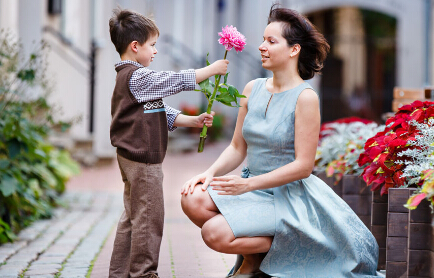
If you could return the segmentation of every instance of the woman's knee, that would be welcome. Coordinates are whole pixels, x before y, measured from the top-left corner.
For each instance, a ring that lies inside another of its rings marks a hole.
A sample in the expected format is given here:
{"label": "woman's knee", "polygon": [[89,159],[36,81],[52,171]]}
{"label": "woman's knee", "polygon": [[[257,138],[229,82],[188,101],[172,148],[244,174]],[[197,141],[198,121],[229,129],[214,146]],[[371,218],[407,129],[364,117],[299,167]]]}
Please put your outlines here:
{"label": "woman's knee", "polygon": [[181,206],[185,214],[189,216],[199,212],[204,209],[205,199],[204,201],[206,192],[202,192],[202,190],[199,190],[195,189],[193,193],[193,194],[182,195],[181,200]]}
{"label": "woman's knee", "polygon": [[232,231],[226,221],[222,215],[219,215],[206,222],[203,226],[201,231],[203,239],[207,246],[216,251],[221,252],[227,252],[228,247],[231,241],[232,241],[236,238],[233,235]]}

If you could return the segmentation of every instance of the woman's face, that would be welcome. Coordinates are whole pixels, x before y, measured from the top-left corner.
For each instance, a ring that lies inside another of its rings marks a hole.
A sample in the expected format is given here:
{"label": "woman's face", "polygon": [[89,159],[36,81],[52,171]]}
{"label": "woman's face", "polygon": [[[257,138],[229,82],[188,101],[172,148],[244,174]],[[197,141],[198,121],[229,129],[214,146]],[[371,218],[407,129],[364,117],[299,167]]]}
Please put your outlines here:
{"label": "woman's face", "polygon": [[289,47],[286,40],[282,35],[283,22],[271,22],[265,29],[263,37],[263,43],[259,46],[259,50],[261,53],[261,57],[262,65],[265,69],[272,70],[282,68],[280,67],[286,66],[290,58],[292,47]]}

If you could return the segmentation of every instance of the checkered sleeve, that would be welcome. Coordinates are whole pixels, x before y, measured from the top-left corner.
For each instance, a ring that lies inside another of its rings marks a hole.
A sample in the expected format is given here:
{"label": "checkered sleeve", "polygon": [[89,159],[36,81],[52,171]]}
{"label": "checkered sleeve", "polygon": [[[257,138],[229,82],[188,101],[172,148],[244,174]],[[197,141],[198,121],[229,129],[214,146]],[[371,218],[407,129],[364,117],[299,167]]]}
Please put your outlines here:
{"label": "checkered sleeve", "polygon": [[164,104],[166,111],[168,125],[168,129],[169,131],[173,131],[178,127],[174,126],[173,127],[176,117],[182,112],[169,106],[165,103]]}
{"label": "checkered sleeve", "polygon": [[147,102],[163,98],[183,91],[194,90],[196,85],[196,75],[194,69],[184,70],[179,72],[167,71],[156,72],[145,67],[135,70],[130,79],[129,83],[131,92],[139,102]]}

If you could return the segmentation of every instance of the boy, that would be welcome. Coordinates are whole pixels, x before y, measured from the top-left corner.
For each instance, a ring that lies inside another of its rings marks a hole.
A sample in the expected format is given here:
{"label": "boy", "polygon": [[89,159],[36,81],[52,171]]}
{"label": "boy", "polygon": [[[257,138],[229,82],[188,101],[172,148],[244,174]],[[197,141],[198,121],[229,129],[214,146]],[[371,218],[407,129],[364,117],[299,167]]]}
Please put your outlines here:
{"label": "boy", "polygon": [[117,148],[117,158],[124,185],[124,203],[125,209],[118,224],[114,247],[111,260],[109,277],[118,278],[139,277],[158,278],[157,269],[164,219],[164,211],[162,182],[163,178],[162,163],[167,149],[168,129],[172,131],[178,126],[200,127],[204,124],[212,126],[212,115],[204,113],[198,116],[187,116],[163,103],[162,98],[186,90],[194,90],[196,84],[216,74],[223,75],[227,72],[228,60],[219,60],[207,67],[195,70],[186,70],[178,72],[157,72],[147,69],[157,53],[155,46],[160,32],[153,21],[137,13],[127,10],[116,9],[109,23],[111,39],[122,60],[115,65],[117,73],[116,82],[112,98],[110,135],[112,145]]}

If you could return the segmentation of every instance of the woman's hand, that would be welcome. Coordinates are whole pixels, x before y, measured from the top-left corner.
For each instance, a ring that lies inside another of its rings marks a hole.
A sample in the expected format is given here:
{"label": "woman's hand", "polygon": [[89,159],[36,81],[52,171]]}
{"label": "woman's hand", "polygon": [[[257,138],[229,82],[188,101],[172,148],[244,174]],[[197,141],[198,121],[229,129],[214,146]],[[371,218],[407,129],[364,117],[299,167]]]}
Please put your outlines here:
{"label": "woman's hand", "polygon": [[235,175],[230,175],[228,176],[214,177],[210,185],[212,186],[213,190],[221,191],[217,194],[222,195],[238,195],[251,191],[249,187],[248,180],[247,178],[243,178],[239,176]]}
{"label": "woman's hand", "polygon": [[205,191],[212,180],[213,179],[213,175],[206,172],[203,173],[195,176],[186,182],[184,184],[181,189],[181,194],[187,195],[190,192],[192,194],[196,185],[201,185],[202,190]]}

